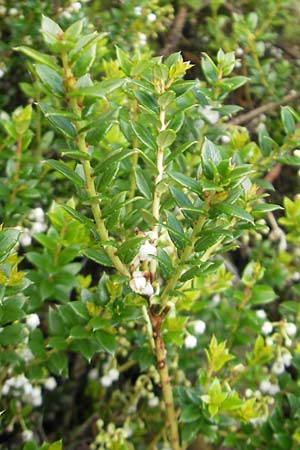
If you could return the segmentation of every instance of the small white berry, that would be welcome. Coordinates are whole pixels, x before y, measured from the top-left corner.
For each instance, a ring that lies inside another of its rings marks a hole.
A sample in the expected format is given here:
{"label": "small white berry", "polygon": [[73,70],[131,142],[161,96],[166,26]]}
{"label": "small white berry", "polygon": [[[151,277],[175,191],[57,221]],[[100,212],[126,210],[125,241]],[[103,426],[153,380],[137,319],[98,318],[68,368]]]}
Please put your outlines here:
{"label": "small white berry", "polygon": [[236,56],[241,56],[245,53],[244,52],[243,48],[239,47],[238,47],[235,52]]}
{"label": "small white berry", "polygon": [[78,12],[81,8],[82,6],[80,2],[74,2],[71,6],[73,10],[73,11]]}
{"label": "small white berry", "polygon": [[262,393],[268,393],[270,389],[271,385],[270,381],[268,380],[265,380],[261,381],[259,388],[260,389]]}
{"label": "small white berry", "polygon": [[245,397],[248,398],[252,397],[253,395],[253,390],[249,388],[247,388],[245,392]]}
{"label": "small white berry", "polygon": [[231,140],[229,136],[227,135],[223,135],[222,137],[221,135],[221,140],[222,144],[228,144]]}
{"label": "small white berry", "polygon": [[280,390],[279,385],[277,384],[270,384],[269,391],[270,394],[272,395],[276,395]]}
{"label": "small white berry", "polygon": [[186,349],[192,349],[196,347],[197,345],[197,339],[196,337],[192,335],[187,335],[184,341],[184,344]]}
{"label": "small white berry", "polygon": [[88,379],[93,380],[97,380],[99,377],[99,373],[97,368],[95,368],[91,369],[88,373]]}
{"label": "small white berry", "polygon": [[291,353],[287,352],[285,352],[281,354],[281,358],[280,359],[283,364],[287,367],[289,367],[291,365],[292,361],[292,357]]}

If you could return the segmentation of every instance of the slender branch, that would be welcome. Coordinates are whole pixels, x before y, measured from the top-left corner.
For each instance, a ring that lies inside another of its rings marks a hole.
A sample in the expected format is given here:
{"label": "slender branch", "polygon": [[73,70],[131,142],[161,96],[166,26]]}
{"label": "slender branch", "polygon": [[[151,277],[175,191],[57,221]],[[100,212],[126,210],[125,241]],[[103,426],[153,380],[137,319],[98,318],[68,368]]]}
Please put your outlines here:
{"label": "slender branch", "polygon": [[166,43],[164,47],[161,52],[162,55],[166,57],[167,56],[173,52],[177,47],[179,41],[181,37],[186,20],[188,11],[188,9],[186,5],[181,5],[175,18],[173,25],[173,27],[169,35]]}
{"label": "slender branch", "polygon": [[155,343],[155,354],[162,387],[162,392],[166,410],[167,420],[168,420],[167,425],[169,440],[172,450],[181,450],[176,412],[175,409],[174,401],[166,357],[166,351],[161,330],[164,318],[170,309],[166,307],[161,314],[158,315],[156,306],[160,305],[154,305],[150,308],[149,313],[153,329],[153,335]]}
{"label": "slender branch", "polygon": [[17,183],[18,183],[20,175],[20,169],[22,153],[22,134],[18,134],[17,141],[16,157],[16,161],[14,170],[13,181],[14,185],[15,185],[12,192],[10,196],[10,200],[13,201],[15,200],[18,189]]}
{"label": "slender branch", "polygon": [[281,101],[275,102],[270,102],[246,113],[238,116],[232,119],[229,123],[232,124],[237,125],[241,125],[249,122],[258,116],[262,114],[280,107],[281,105],[289,103],[299,97],[299,93],[295,92],[296,91],[292,91],[284,97]]}
{"label": "slender branch", "polygon": [[[100,206],[97,192],[96,191],[94,181],[93,171],[89,160],[82,159],[81,162],[84,171],[86,183],[86,189],[89,195],[91,202],[91,207],[94,218],[95,219],[96,227],[102,241],[109,241],[109,235],[105,225]],[[112,246],[106,246],[105,250],[112,262],[114,266],[119,272],[123,276],[129,277],[129,272],[127,268],[116,254],[116,248]],[[74,89],[76,84],[74,76],[70,68],[68,59],[66,54],[62,54],[62,58],[66,80],[66,85],[70,90]],[[84,153],[88,153],[88,147],[85,140],[85,134],[81,132],[78,136],[78,149]],[[82,108],[75,97],[69,101],[74,114],[81,118]],[[78,133],[81,127],[80,121],[76,121],[75,126]]]}

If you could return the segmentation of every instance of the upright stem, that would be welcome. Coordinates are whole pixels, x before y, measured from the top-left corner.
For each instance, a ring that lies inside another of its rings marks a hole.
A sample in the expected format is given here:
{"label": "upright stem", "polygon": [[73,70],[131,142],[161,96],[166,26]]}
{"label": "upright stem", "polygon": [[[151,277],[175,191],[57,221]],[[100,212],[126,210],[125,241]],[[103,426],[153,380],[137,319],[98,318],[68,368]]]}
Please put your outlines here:
{"label": "upright stem", "polygon": [[18,188],[17,184],[19,180],[20,174],[20,169],[22,153],[22,134],[18,134],[17,141],[16,157],[16,161],[14,170],[13,181],[14,185],[13,190],[10,196],[10,200],[14,202]]}
{"label": "upright stem", "polygon": [[[109,241],[109,235],[104,222],[94,181],[93,171],[89,160],[83,159],[81,161],[84,172],[86,184],[86,189],[89,195],[91,202],[91,208],[96,225],[96,227],[102,241]],[[114,266],[122,276],[130,277],[129,272],[127,268],[116,254],[116,248],[110,245],[104,248],[110,258]],[[68,59],[66,54],[62,54],[62,59],[66,80],[66,85],[69,90],[73,90],[75,87],[75,79],[70,67]],[[78,133],[81,127],[80,121],[76,121],[75,125],[78,135],[78,147],[81,152],[88,153],[88,146],[86,143],[84,133]],[[82,112],[82,108],[77,99],[73,98],[69,101],[74,114],[81,118]]]}
{"label": "upright stem", "polygon": [[162,392],[166,410],[167,420],[167,426],[170,444],[173,450],[181,450],[181,447],[179,437],[179,433],[172,389],[166,357],[166,351],[161,330],[163,319],[168,312],[168,308],[165,308],[161,314],[158,314],[154,305],[150,309],[150,313],[149,313],[153,329],[153,336],[155,344],[155,354],[161,382]]}

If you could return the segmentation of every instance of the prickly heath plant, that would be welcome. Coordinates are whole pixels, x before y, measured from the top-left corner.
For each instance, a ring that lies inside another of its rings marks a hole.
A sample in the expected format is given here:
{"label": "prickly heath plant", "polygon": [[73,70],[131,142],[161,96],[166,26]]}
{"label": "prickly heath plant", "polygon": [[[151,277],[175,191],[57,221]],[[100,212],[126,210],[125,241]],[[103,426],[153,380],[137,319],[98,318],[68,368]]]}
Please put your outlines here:
{"label": "prickly heath plant", "polygon": [[[37,307],[46,299],[55,300],[55,307],[50,307],[47,319],[49,336],[45,351],[40,350],[39,357],[57,375],[67,375],[66,351],[80,352],[89,362],[94,354],[105,351],[114,355],[118,338],[115,330],[131,321],[144,339],[137,340],[141,352],[134,352],[137,363],[143,365],[143,351],[155,360],[160,382],[166,420],[158,438],[165,436],[173,450],[184,449],[197,433],[203,433],[219,417],[245,423],[268,414],[268,402],[235,388],[241,376],[232,366],[233,354],[229,353],[235,342],[247,344],[247,333],[238,333],[244,310],[273,301],[276,296],[272,288],[259,283],[263,274],[259,264],[250,264],[243,275],[242,286],[233,296],[236,310],[235,323],[229,322],[230,333],[222,328],[226,341],[211,336],[206,354],[207,363],[198,363],[208,369],[200,372],[194,388],[190,392],[172,388],[180,384],[179,355],[184,342],[186,354],[197,346],[198,340],[191,332],[191,325],[200,336],[205,330],[203,303],[198,298],[209,289],[204,283],[212,280],[221,291],[227,287],[230,278],[225,269],[224,253],[236,248],[242,236],[258,234],[265,226],[255,222],[265,213],[278,209],[277,205],[264,203],[265,194],[258,191],[262,170],[252,165],[260,158],[264,162],[264,154],[248,145],[249,152],[241,150],[239,133],[232,140],[226,136],[223,121],[240,109],[225,102],[229,94],[248,81],[244,76],[231,76],[235,61],[234,53],[218,52],[216,63],[204,54],[202,67],[207,83],[198,80],[188,81],[183,78],[191,66],[178,52],[165,59],[136,56],[131,58],[117,46],[115,63],[108,66],[100,81],[93,80],[93,67],[101,56],[104,35],[89,31],[83,19],[64,30],[48,17],[43,17],[41,30],[50,55],[25,46],[16,49],[33,59],[35,73],[40,81],[45,97],[38,105],[54,131],[65,138],[56,140],[60,144],[58,157],[45,161],[45,167],[54,170],[59,182],[65,182],[70,196],[58,199],[60,206],[54,204],[49,213],[52,225],[46,235],[35,236],[44,248],[43,253],[29,252],[28,259],[37,269],[30,276],[35,285],[27,288]],[[275,351],[260,336],[243,361],[250,379],[253,370],[272,360]],[[75,301],[70,294],[73,288],[79,288],[77,274],[86,258],[96,262],[101,273],[96,289],[82,289]],[[275,159],[268,154],[267,162],[270,166]],[[179,403],[182,409],[179,428]],[[80,264],[73,260],[81,256]],[[278,326],[283,330],[284,322]]]}

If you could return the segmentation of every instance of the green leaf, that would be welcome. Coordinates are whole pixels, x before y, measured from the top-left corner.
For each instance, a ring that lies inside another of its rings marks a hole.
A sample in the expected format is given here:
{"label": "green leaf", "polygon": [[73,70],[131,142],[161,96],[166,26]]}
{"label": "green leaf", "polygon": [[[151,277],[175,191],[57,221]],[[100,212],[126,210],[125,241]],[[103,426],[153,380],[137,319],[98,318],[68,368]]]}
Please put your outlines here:
{"label": "green leaf", "polygon": [[76,210],[72,208],[67,205],[61,205],[62,208],[70,214],[73,218],[81,223],[87,227],[90,231],[94,231],[95,233],[96,229],[95,226],[92,220],[86,217],[80,213]]}
{"label": "green leaf", "polygon": [[138,149],[128,149],[118,148],[118,149],[114,151],[106,158],[98,164],[95,168],[95,172],[100,172],[105,169],[106,169],[117,162],[119,162],[131,155],[137,153]]}
{"label": "green leaf", "polygon": [[109,94],[126,83],[126,79],[122,78],[120,79],[115,79],[105,80],[93,86],[84,87],[71,92],[68,94],[72,97],[77,96],[83,96],[95,98],[102,98]]}
{"label": "green leaf", "polygon": [[82,254],[88,258],[103,266],[110,267],[114,266],[104,249],[95,249],[89,248],[91,249],[86,249],[81,251],[81,255]]}
{"label": "green leaf", "polygon": [[106,332],[102,330],[97,330],[94,334],[96,341],[100,344],[104,351],[105,351],[111,354],[114,354],[116,348],[116,344],[115,335]]}
{"label": "green leaf", "polygon": [[47,44],[51,46],[57,44],[59,37],[64,35],[63,31],[58,24],[49,18],[43,15],[42,18],[41,32],[42,32],[44,39],[46,43]]}
{"label": "green leaf", "polygon": [[147,127],[143,126],[136,122],[132,122],[131,125],[134,132],[138,139],[147,147],[148,147],[153,150],[156,151],[156,144],[154,138],[151,133]]}
{"label": "green leaf", "polygon": [[203,166],[208,166],[210,169],[210,165],[211,161],[216,167],[220,162],[221,160],[221,156],[219,151],[215,145],[211,141],[206,138],[205,137],[204,143],[202,147],[202,158]]}
{"label": "green leaf", "polygon": [[213,61],[206,53],[201,53],[203,54],[203,58],[201,59],[201,63],[202,69],[207,80],[211,83],[215,83],[218,79],[218,69],[214,62]]}
{"label": "green leaf", "polygon": [[150,199],[152,198],[152,191],[148,182],[148,181],[144,175],[142,169],[138,167],[135,172],[136,184],[141,193],[143,194],[145,198]]}
{"label": "green leaf", "polygon": [[277,298],[277,296],[272,287],[265,285],[255,285],[252,290],[251,303],[254,305],[260,305],[269,303],[273,301]]}
{"label": "green leaf", "polygon": [[81,19],[77,21],[69,26],[66,30],[64,34],[65,39],[74,41],[78,40],[78,39],[80,35],[84,24],[86,20],[87,19]]}
{"label": "green leaf", "polygon": [[284,107],[281,107],[281,119],[283,123],[284,129],[287,134],[293,134],[295,131],[295,120],[290,108],[291,107],[286,106],[282,106]]}
{"label": "green leaf", "polygon": [[61,68],[54,63],[54,59],[53,58],[38,51],[32,48],[25,46],[14,47],[14,51],[18,51],[31,58],[37,62],[46,66],[47,66],[52,69],[61,74],[62,72]]}
{"label": "green leaf", "polygon": [[116,53],[118,62],[123,72],[128,76],[130,75],[132,64],[127,55],[120,47],[116,46]]}
{"label": "green leaf", "polygon": [[63,86],[62,81],[62,77],[53,69],[45,65],[37,64],[35,67],[36,72],[43,84],[44,84],[50,89],[51,93],[58,95],[64,94]]}
{"label": "green leaf", "polygon": [[46,450],[63,450],[63,444],[62,440],[60,440],[55,442],[51,444],[50,444],[49,448]]}
{"label": "green leaf", "polygon": [[0,262],[1,262],[8,256],[10,252],[15,246],[17,244],[20,233],[18,230],[12,229],[8,229],[0,230]]}
{"label": "green leaf", "polygon": [[255,213],[259,212],[260,213],[264,213],[281,209],[284,209],[280,206],[275,204],[267,203],[257,203],[259,204],[255,204],[252,208],[252,211]]}
{"label": "green leaf", "polygon": [[157,144],[158,147],[162,149],[168,148],[168,147],[172,145],[176,138],[176,132],[170,129],[168,129],[159,133],[159,134],[156,140]]}
{"label": "green leaf", "polygon": [[46,161],[46,164],[50,166],[66,177],[68,179],[77,186],[83,187],[84,183],[84,182],[80,176],[68,166],[66,164],[56,160],[51,160],[51,159]]}
{"label": "green leaf", "polygon": [[51,371],[55,374],[61,376],[67,376],[68,374],[68,360],[66,354],[62,352],[58,351],[58,352],[51,353],[48,360],[48,366],[50,370]]}
{"label": "green leaf", "polygon": [[135,237],[128,238],[119,248],[117,252],[117,254],[126,264],[131,262],[134,257],[137,253],[139,249],[139,248],[145,239],[144,237],[140,236],[133,236]]}
{"label": "green leaf", "polygon": [[214,208],[221,212],[226,214],[230,216],[236,217],[240,219],[244,220],[247,222],[253,223],[253,218],[250,214],[240,207],[234,204],[231,204],[225,202],[218,204],[214,205]]}
{"label": "green leaf", "polygon": [[16,345],[22,342],[25,337],[24,332],[24,325],[19,323],[15,323],[16,324],[14,324],[4,327],[0,333],[0,345],[7,346]]}
{"label": "green leaf", "polygon": [[199,406],[193,404],[189,404],[189,405],[184,406],[181,412],[180,418],[180,422],[184,423],[188,423],[192,422],[197,421],[202,417],[202,412]]}
{"label": "green leaf", "polygon": [[188,240],[187,239],[184,233],[183,227],[182,227],[181,223],[177,220],[175,215],[172,213],[168,211],[166,211],[167,221],[167,227],[170,237],[177,249],[182,250],[185,246]]}
{"label": "green leaf", "polygon": [[174,172],[168,171],[167,174],[174,180],[181,185],[189,189],[190,190],[199,194],[201,193],[201,188],[200,183],[192,178],[185,175],[179,172]]}
{"label": "green leaf", "polygon": [[84,75],[89,71],[93,64],[95,60],[96,56],[96,44],[92,46],[84,52],[83,53],[78,59],[76,59],[72,67],[74,75],[77,77],[80,77]]}
{"label": "green leaf", "polygon": [[53,113],[53,108],[52,108],[48,105],[39,102],[39,106],[44,115],[46,116],[48,121],[53,125],[53,127],[59,131],[65,136],[73,140],[75,140],[74,139],[76,135],[76,131],[74,126],[69,120],[64,117],[57,115],[49,114],[49,112]]}
{"label": "green leaf", "polygon": [[167,164],[178,157],[179,155],[183,153],[191,147],[191,146],[196,144],[197,142],[198,141],[194,141],[192,142],[186,143],[180,146],[171,152],[169,156],[167,157],[165,162]]}

